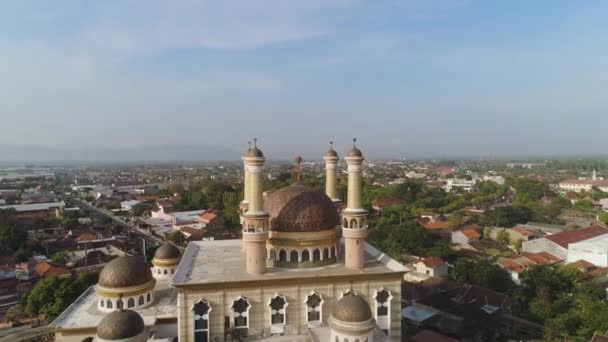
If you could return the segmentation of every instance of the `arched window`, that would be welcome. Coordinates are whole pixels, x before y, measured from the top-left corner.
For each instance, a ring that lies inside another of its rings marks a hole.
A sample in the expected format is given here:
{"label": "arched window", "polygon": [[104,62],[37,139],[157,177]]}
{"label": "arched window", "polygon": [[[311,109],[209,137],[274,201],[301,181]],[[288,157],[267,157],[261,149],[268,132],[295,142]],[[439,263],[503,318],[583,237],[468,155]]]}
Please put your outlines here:
{"label": "arched window", "polygon": [[113,304],[111,300],[108,300],[107,303],[107,307],[108,309],[112,309],[113,308]]}
{"label": "arched window", "polygon": [[329,250],[328,248],[324,248],[323,251],[323,259],[325,260],[330,258],[329,255]]}
{"label": "arched window", "polygon": [[302,253],[302,262],[310,261],[310,252],[307,250],[303,250]]}
{"label": "arched window", "polygon": [[378,327],[380,327],[385,334],[388,335],[390,330],[390,305],[392,296],[389,290],[384,288],[376,290],[375,298],[376,308],[375,312],[376,320]]}
{"label": "arched window", "polygon": [[279,252],[279,261],[287,261],[287,254],[285,250],[281,249]]}
{"label": "arched window", "polygon": [[105,302],[103,299],[99,301],[101,302],[99,303],[102,308],[105,307]]}
{"label": "arched window", "polygon": [[308,295],[305,301],[306,306],[307,314],[306,318],[309,325],[317,325],[321,324],[322,316],[322,306],[324,301],[320,295],[313,291],[310,295]]}
{"label": "arched window", "polygon": [[231,307],[233,315],[234,325],[235,328],[249,328],[248,312],[251,307],[247,298],[242,297],[238,297],[233,303]]}
{"label": "arched window", "polygon": [[354,342],[359,342],[361,341],[357,338],[357,340],[356,338]]}
{"label": "arched window", "polygon": [[168,273],[167,269],[164,269],[164,274],[167,275]]}
{"label": "arched window", "polygon": [[290,253],[290,261],[293,262],[299,262],[298,251],[296,250],[292,250]]}
{"label": "arched window", "polygon": [[122,309],[124,308],[124,304],[121,298],[120,297],[117,301],[117,307],[118,309]]}
{"label": "arched window", "polygon": [[286,325],[286,308],[288,304],[285,297],[278,294],[278,293],[273,296],[269,302],[270,310],[271,321],[271,325]]}
{"label": "arched window", "polygon": [[82,342],[93,342],[94,340],[94,338],[92,337],[88,337],[84,339],[83,338]]}
{"label": "arched window", "polygon": [[344,228],[348,228],[348,221],[345,217],[343,221],[343,226]]}
{"label": "arched window", "polygon": [[313,252],[313,261],[320,261],[320,251],[319,249],[315,249]]}
{"label": "arched window", "polygon": [[138,305],[140,305],[140,306],[145,304],[145,300],[143,295],[140,295],[138,301]]}
{"label": "arched window", "polygon": [[211,309],[207,300],[201,299],[194,305],[192,309],[193,313],[194,325],[194,342],[209,342],[209,313]]}
{"label": "arched window", "polygon": [[134,298],[130,297],[132,298],[129,298],[127,304],[128,308],[131,308],[135,306],[135,302]]}
{"label": "arched window", "polygon": [[358,228],[357,221],[355,219],[351,219],[350,224],[350,228]]}
{"label": "arched window", "polygon": [[151,295],[149,292],[147,295],[147,302],[150,302],[151,300]]}
{"label": "arched window", "polygon": [[171,274],[173,275],[175,273],[175,269],[172,268],[170,271]]}
{"label": "arched window", "polygon": [[336,254],[335,247],[332,247],[330,251],[331,255],[331,259],[332,258],[336,257]]}

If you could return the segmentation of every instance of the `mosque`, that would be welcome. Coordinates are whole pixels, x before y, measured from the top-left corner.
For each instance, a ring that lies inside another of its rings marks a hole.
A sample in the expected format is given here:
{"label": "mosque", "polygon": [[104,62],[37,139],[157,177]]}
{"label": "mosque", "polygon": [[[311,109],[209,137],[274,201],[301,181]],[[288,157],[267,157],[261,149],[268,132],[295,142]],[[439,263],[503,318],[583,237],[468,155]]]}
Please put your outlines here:
{"label": "mosque", "polygon": [[265,156],[255,143],[243,154],[245,191],[241,206],[242,240],[201,241],[191,242],[183,253],[173,245],[164,245],[157,249],[150,268],[140,257],[120,257],[108,263],[100,274],[98,284],[88,290],[52,322],[57,341],[120,341],[124,342],[157,341],[201,342],[214,341],[283,341],[358,342],[401,341],[401,284],[405,270],[403,266],[366,242],[367,233],[366,213],[361,204],[362,152],[354,145],[345,157],[348,173],[347,204],[341,203],[337,191],[338,155],[332,146],[324,155],[326,170],[326,192],[322,193],[297,182],[263,197],[263,170]]}

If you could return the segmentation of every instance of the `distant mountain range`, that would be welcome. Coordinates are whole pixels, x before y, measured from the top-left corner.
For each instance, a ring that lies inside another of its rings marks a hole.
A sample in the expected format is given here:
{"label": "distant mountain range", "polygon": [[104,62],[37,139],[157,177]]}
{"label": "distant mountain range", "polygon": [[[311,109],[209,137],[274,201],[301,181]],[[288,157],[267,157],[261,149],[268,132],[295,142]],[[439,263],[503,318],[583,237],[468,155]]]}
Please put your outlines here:
{"label": "distant mountain range", "polygon": [[134,147],[120,148],[52,148],[37,146],[27,146],[5,145],[0,144],[0,162],[35,162],[68,161],[115,162],[130,162],[153,161],[165,162],[184,161],[205,161],[236,160],[240,159],[240,152],[229,148],[206,145],[169,145]]}

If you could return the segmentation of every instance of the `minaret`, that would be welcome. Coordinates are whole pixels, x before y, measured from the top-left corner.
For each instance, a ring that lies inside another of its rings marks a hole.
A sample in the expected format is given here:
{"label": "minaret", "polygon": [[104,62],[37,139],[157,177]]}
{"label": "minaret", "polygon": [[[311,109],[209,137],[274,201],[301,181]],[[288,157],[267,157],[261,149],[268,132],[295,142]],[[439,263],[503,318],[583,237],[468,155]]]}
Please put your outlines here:
{"label": "minaret", "polygon": [[326,152],[324,156],[326,172],[326,182],[325,191],[327,196],[336,204],[341,202],[337,192],[337,165],[339,158],[337,152],[333,148],[333,143],[334,142],[330,141],[330,149]]}
{"label": "minaret", "polygon": [[364,256],[363,245],[367,235],[367,226],[365,220],[367,212],[362,206],[361,201],[361,167],[364,159],[362,153],[356,146],[356,139],[353,139],[353,148],[347,153],[346,160],[348,167],[348,183],[347,206],[342,212],[342,234],[344,239],[345,259],[345,267],[358,270],[364,268]]}
{"label": "minaret", "polygon": [[248,142],[249,146],[247,151],[245,151],[242,157],[244,168],[244,194],[243,199],[239,205],[240,213],[240,220],[241,226],[244,222],[244,213],[248,210],[250,191],[250,185],[249,174],[247,166],[246,158],[248,154],[252,151],[251,148],[251,142]]}
{"label": "minaret", "polygon": [[246,271],[251,274],[263,274],[266,270],[266,262],[267,254],[266,243],[268,236],[268,229],[269,225],[268,221],[269,215],[264,211],[263,204],[263,188],[262,171],[265,160],[262,151],[257,148],[257,139],[254,139],[254,147],[248,151],[243,158],[246,166],[246,174],[248,174],[249,194],[248,210],[244,213],[243,232],[243,241],[246,260]]}

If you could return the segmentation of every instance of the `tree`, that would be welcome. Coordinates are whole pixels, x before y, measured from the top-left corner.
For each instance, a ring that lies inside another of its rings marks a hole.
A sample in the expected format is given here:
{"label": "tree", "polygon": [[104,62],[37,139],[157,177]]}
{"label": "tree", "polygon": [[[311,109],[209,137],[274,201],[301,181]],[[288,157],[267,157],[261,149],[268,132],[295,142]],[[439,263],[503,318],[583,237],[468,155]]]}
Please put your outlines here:
{"label": "tree", "polygon": [[9,255],[20,249],[25,248],[28,236],[26,231],[13,226],[0,226],[0,251],[1,253]]}
{"label": "tree", "polygon": [[484,227],[483,232],[483,239],[491,239],[492,231],[493,230],[489,227]]}
{"label": "tree", "polygon": [[516,239],[513,243],[513,247],[517,253],[520,253],[522,249],[523,245],[523,239]]}
{"label": "tree", "polygon": [[63,250],[64,251],[59,251],[53,254],[52,257],[52,261],[58,263],[64,264],[68,263],[70,259],[67,251]]}
{"label": "tree", "polygon": [[604,212],[599,215],[599,221],[605,224],[608,224],[608,212]]}
{"label": "tree", "polygon": [[503,293],[507,293],[514,285],[508,273],[504,270],[489,260],[483,260],[475,261],[459,258],[455,263],[450,272],[450,278],[460,284],[467,283],[489,288],[495,291]]}
{"label": "tree", "polygon": [[508,246],[510,243],[510,236],[506,229],[502,229],[497,233],[497,237],[496,239],[500,244],[504,246]]}

